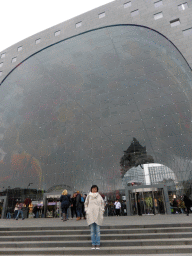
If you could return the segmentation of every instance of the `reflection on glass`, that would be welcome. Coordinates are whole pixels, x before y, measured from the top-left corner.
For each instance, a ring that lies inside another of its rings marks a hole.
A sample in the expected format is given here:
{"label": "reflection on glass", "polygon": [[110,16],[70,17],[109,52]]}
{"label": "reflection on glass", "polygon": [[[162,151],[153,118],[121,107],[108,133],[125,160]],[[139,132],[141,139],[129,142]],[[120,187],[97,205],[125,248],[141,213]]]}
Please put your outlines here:
{"label": "reflection on glass", "polygon": [[0,89],[0,146],[0,191],[9,186],[13,188],[18,187],[25,189],[30,182],[35,189],[46,190],[54,186],[65,184],[71,186],[73,190],[89,191],[92,182],[97,183],[101,190],[107,192],[123,188],[119,164],[120,159],[127,148],[135,137],[142,146],[146,146],[147,152],[158,163],[163,164],[173,169],[179,183],[189,179],[190,175],[188,165],[192,156],[191,139],[191,85],[192,76],[188,65],[177,49],[166,38],[152,30],[136,26],[114,26],[85,33],[64,41],[45,49],[28,59],[14,70],[3,83]]}

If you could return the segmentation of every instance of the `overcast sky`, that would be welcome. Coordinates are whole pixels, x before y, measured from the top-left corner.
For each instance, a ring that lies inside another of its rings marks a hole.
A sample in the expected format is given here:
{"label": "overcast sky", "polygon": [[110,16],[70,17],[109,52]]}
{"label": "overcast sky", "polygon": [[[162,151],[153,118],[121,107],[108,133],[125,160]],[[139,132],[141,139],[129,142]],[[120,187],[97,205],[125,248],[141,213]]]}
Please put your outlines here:
{"label": "overcast sky", "polygon": [[113,1],[114,0],[56,0],[52,1],[46,0],[31,0],[33,1],[25,0],[0,0],[0,9],[1,7],[0,15],[1,19],[0,34],[0,52],[1,52],[10,46],[28,37],[46,29],[79,15],[93,9]]}

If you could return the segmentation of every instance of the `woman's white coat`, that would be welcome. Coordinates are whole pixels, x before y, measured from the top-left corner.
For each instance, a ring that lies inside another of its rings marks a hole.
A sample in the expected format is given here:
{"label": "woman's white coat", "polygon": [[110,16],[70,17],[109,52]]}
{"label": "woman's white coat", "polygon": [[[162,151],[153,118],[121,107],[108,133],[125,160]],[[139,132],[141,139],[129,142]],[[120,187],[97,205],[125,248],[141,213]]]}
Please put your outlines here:
{"label": "woman's white coat", "polygon": [[87,197],[85,203],[85,208],[87,221],[88,225],[92,225],[90,224],[95,223],[100,226],[100,224],[101,226],[103,221],[104,205],[104,201],[100,194],[98,192],[94,193],[90,192]]}

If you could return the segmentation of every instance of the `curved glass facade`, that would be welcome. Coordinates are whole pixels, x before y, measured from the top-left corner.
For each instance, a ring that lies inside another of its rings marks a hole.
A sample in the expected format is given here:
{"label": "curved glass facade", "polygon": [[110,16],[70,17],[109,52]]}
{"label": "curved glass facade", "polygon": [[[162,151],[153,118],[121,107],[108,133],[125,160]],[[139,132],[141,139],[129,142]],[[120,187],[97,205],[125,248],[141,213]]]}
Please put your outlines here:
{"label": "curved glass facade", "polygon": [[190,68],[178,50],[164,37],[156,32],[146,28],[137,26],[122,25],[103,28],[85,33],[66,40],[45,49],[29,58],[14,70],[3,83],[0,89],[0,188],[13,187],[26,188],[29,183],[33,183],[33,187],[46,190],[54,186],[66,184],[75,189],[87,191],[92,183],[98,184],[101,191],[105,192],[120,188],[122,183],[119,163],[124,151],[128,148],[134,136],[142,146],[146,146],[147,153],[152,156],[155,162],[166,165],[173,170],[179,183],[189,179],[191,169],[190,165],[192,156],[192,141],[191,130],[192,74]]}

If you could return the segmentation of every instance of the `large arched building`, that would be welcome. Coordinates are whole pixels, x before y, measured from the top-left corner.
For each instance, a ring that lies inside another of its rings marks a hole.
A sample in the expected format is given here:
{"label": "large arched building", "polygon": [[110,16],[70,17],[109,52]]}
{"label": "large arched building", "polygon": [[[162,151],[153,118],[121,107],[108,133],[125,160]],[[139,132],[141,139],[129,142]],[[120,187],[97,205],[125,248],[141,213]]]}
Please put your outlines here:
{"label": "large arched building", "polygon": [[191,11],[192,7],[191,1],[171,0],[154,1],[126,0],[117,0],[82,15],[41,32],[14,45],[0,53],[0,188],[15,187],[26,188],[29,183],[33,183],[33,187],[46,190],[58,184],[67,184],[75,189],[86,191],[92,183],[97,183],[103,191],[119,188],[121,184],[120,159],[135,137],[156,163],[164,164],[173,170],[179,183],[192,179],[191,161],[192,157],[192,19]]}

